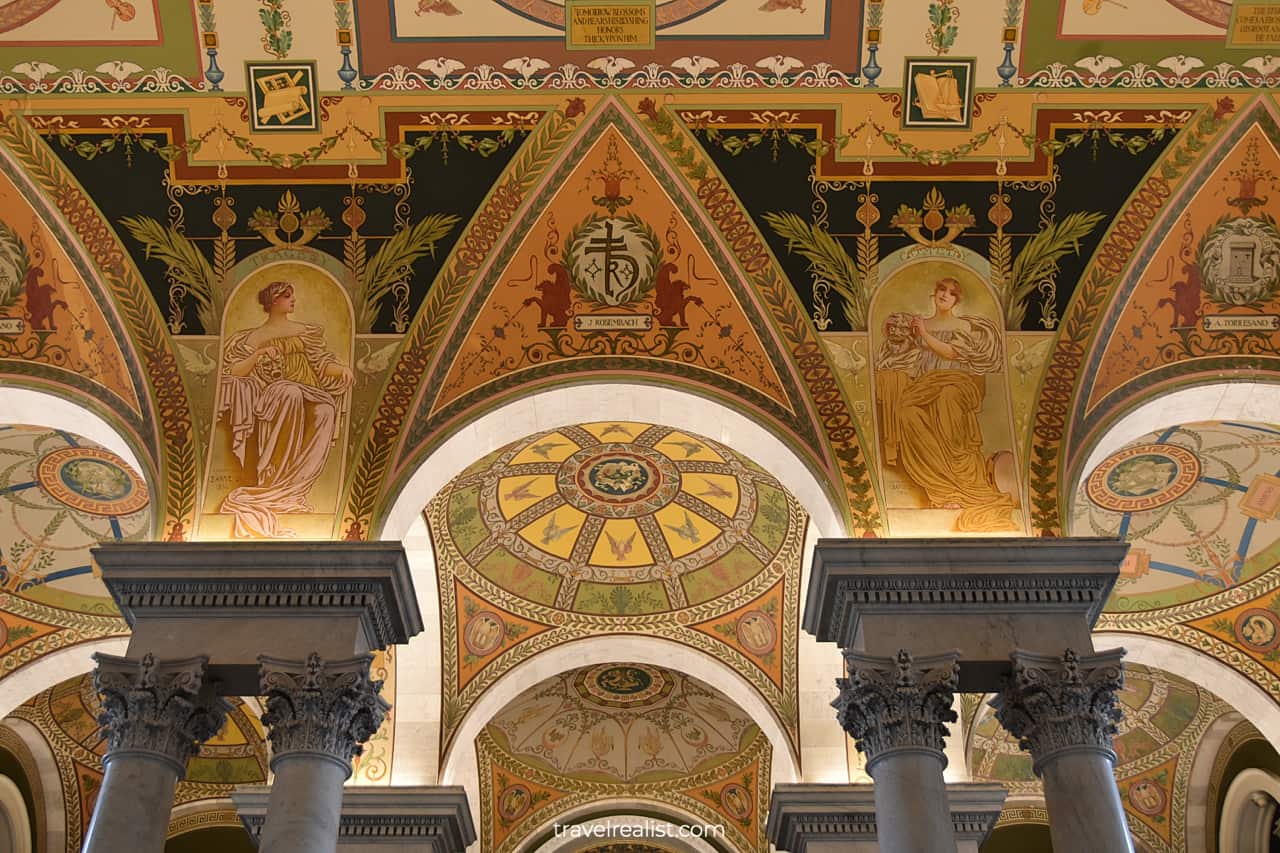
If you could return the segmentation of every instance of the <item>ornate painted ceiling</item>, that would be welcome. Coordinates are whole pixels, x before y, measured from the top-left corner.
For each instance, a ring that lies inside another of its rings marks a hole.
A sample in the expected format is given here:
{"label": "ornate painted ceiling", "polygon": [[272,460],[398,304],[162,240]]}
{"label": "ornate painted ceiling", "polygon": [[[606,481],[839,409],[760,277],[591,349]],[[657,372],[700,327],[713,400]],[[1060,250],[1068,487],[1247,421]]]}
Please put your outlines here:
{"label": "ornate painted ceiling", "polygon": [[[613,7],[567,0],[330,0],[0,0],[0,249],[0,383],[69,399],[108,423],[139,460],[136,473],[67,430],[0,430],[1,678],[65,646],[121,632],[84,553],[95,538],[378,538],[400,500],[421,501],[435,548],[443,631],[442,756],[479,699],[498,679],[559,644],[604,635],[659,638],[739,673],[775,711],[797,759],[805,750],[797,656],[799,572],[809,514],[829,502],[845,536],[1122,534],[1136,546],[1103,626],[1178,644],[1229,667],[1280,700],[1280,659],[1268,632],[1276,619],[1274,459],[1266,423],[1162,423],[1091,473],[1085,460],[1122,415],[1172,390],[1274,376],[1280,344],[1276,42],[1221,0],[834,2],[827,0],[669,0]],[[542,391],[584,395],[618,383],[700,400],[702,415],[669,421],[659,406],[642,424],[524,409]],[[809,490],[735,448],[720,411],[734,411],[773,437],[819,485]],[[439,495],[412,491],[442,445],[496,416],[516,427],[454,461]],[[395,779],[393,717],[360,761],[360,782]],[[261,417],[275,382],[308,396],[298,420]],[[922,330],[953,343],[947,364],[914,345]],[[409,673],[405,696],[423,695],[420,673]],[[395,693],[393,657],[379,662]]]}
{"label": "ornate painted ceiling", "polygon": [[[1127,663],[1120,703],[1124,714],[1113,747],[1117,755],[1116,775],[1129,824],[1136,838],[1154,853],[1191,850],[1195,835],[1188,826],[1192,766],[1200,752],[1210,726],[1231,712],[1231,707],[1200,686],[1165,672]],[[1012,799],[1042,796],[1041,784],[1032,771],[1030,758],[1000,726],[988,705],[971,704],[965,716],[971,720],[967,744],[970,770],[975,780],[998,781],[1008,786]]]}
{"label": "ornate painted ceiling", "polygon": [[744,675],[775,709],[788,732],[797,733],[795,640],[801,559],[808,517],[796,501],[767,471],[721,444],[693,433],[645,423],[602,421],[538,433],[480,459],[448,484],[426,509],[439,579],[442,624],[458,626],[445,641],[445,746],[465,712],[498,677],[539,650],[570,639],[620,633],[663,637],[725,661]]}
{"label": "ornate painted ceiling", "polygon": [[531,688],[491,720],[477,742],[482,778],[481,816],[486,848],[498,851],[519,849],[521,839],[547,825],[556,816],[596,800],[627,800],[674,818],[687,817],[727,826],[727,835],[739,849],[758,849],[763,844],[771,747],[752,718],[717,690],[678,671],[638,664],[614,663],[568,671]]}
{"label": "ornate painted ceiling", "polygon": [[137,473],[115,454],[71,433],[17,426],[0,426],[0,605],[6,613],[0,627],[0,672],[7,673],[45,652],[87,640],[127,633],[127,629],[95,573],[88,550],[101,541],[136,540],[147,535],[150,527],[149,492]]}

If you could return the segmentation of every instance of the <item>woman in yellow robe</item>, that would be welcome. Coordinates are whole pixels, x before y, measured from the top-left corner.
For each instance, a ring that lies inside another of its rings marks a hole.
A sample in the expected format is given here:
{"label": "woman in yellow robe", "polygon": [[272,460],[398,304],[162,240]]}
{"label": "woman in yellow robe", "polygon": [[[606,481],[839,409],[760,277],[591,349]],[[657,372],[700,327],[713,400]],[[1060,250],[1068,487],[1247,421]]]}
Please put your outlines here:
{"label": "woman in yellow robe", "polygon": [[[257,296],[268,318],[261,326],[236,333],[226,343],[217,407],[219,416],[227,420],[232,435],[232,449],[240,463],[253,474],[256,482],[233,489],[221,503],[220,511],[233,515],[233,537],[291,537],[293,531],[280,525],[280,514],[312,512],[308,494],[321,474],[337,430],[340,398],[352,383],[353,375],[326,346],[322,327],[289,319],[296,305],[293,285],[279,280],[264,287]],[[252,461],[249,452],[251,438],[255,451]]]}
{"label": "woman in yellow robe", "polygon": [[965,532],[989,532],[1019,529],[1013,518],[1014,500],[995,485],[992,465],[983,452],[980,416],[986,391],[985,376],[1004,369],[1000,329],[994,322],[977,315],[957,315],[954,311],[963,295],[958,280],[943,277],[934,285],[934,314],[928,318],[896,313],[886,321],[886,339],[878,351],[876,382],[884,464],[897,467],[924,492],[931,508],[958,509],[957,530]]}

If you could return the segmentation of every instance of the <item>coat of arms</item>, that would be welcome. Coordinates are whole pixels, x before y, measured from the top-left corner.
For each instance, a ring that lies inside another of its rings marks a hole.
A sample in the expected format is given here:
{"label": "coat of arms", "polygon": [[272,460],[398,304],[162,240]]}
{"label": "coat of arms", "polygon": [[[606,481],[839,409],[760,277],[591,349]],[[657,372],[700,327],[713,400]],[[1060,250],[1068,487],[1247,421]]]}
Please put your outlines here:
{"label": "coat of arms", "polygon": [[1211,300],[1223,306],[1255,306],[1267,301],[1280,290],[1280,232],[1275,219],[1265,212],[1255,216],[1223,217],[1205,235],[1200,243],[1198,255],[1204,290]]}
{"label": "coat of arms", "polygon": [[581,222],[572,232],[567,240],[566,255],[571,279],[575,288],[584,299],[604,306],[624,306],[645,298],[653,288],[657,268],[661,258],[657,234],[641,219],[633,215],[618,217],[594,215]]}

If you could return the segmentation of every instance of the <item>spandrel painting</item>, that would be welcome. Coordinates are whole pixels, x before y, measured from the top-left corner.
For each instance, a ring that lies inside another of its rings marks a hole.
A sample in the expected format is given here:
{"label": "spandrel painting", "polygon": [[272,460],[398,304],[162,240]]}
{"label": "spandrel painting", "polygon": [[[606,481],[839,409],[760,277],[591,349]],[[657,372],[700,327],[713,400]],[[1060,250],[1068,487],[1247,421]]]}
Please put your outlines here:
{"label": "spandrel painting", "polygon": [[1012,436],[1005,345],[998,304],[986,283],[968,267],[948,260],[929,260],[905,265],[886,278],[873,297],[870,326],[878,452],[885,500],[892,535],[1017,534],[1025,531]]}
{"label": "spandrel painting", "polygon": [[199,538],[327,538],[333,530],[344,446],[349,425],[353,327],[351,306],[340,284],[327,271],[309,264],[293,261],[265,265],[251,273],[228,299],[220,351],[214,427]]}

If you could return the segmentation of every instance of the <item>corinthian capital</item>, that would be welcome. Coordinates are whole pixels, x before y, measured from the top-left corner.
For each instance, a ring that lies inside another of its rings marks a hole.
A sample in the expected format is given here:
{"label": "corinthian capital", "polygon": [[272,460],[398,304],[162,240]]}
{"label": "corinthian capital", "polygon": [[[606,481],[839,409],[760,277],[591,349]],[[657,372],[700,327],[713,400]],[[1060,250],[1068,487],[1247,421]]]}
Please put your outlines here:
{"label": "corinthian capital", "polygon": [[915,660],[907,650],[900,650],[895,658],[879,658],[846,651],[845,656],[849,677],[837,679],[840,695],[833,703],[840,725],[854,739],[859,750],[867,756],[869,769],[888,749],[909,748],[935,750],[941,758],[947,723],[957,719],[951,706],[958,679],[958,651]]}
{"label": "corinthian capital", "polygon": [[226,700],[216,698],[205,682],[207,658],[202,656],[180,660],[157,661],[152,654],[145,655],[141,660],[98,653],[93,656],[95,663],[94,686],[102,701],[102,710],[97,719],[108,742],[104,765],[120,755],[141,754],[166,762],[175,769],[179,778],[184,777],[187,762],[200,746],[219,731],[231,706]]}
{"label": "corinthian capital", "polygon": [[383,682],[369,679],[372,654],[334,661],[324,661],[315,652],[304,661],[290,661],[259,656],[261,692],[266,698],[267,711],[261,718],[268,727],[274,762],[282,757],[304,753],[330,759],[351,772],[351,759],[362,752],[361,744],[377,731],[391,706],[379,694]]}
{"label": "corinthian capital", "polygon": [[1115,758],[1111,743],[1122,715],[1116,696],[1123,685],[1123,648],[1084,657],[1069,649],[1060,657],[1017,651],[1013,653],[1013,676],[1008,686],[990,702],[1000,723],[1019,740],[1020,746],[1031,753],[1037,774],[1052,759],[1067,752],[1082,750],[1101,752],[1114,762]]}

